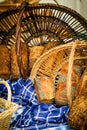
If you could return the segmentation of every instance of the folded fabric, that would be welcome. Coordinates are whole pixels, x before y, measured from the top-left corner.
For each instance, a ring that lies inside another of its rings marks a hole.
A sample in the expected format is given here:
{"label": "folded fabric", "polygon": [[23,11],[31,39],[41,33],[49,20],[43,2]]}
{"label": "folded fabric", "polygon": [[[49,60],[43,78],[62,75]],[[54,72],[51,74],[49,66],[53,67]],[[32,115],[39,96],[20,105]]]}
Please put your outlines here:
{"label": "folded fabric", "polygon": [[[58,108],[54,105],[49,104],[45,104],[38,102],[32,81],[28,78],[25,82],[21,77],[20,79],[14,82],[11,79],[7,81],[9,84],[11,88],[12,94],[12,101],[20,105],[17,111],[13,114],[11,122],[10,130],[41,130],[49,128],[57,127],[67,125],[68,114],[69,112],[69,107],[67,106],[65,106]],[[4,85],[0,85],[0,97],[7,98],[7,91]]]}

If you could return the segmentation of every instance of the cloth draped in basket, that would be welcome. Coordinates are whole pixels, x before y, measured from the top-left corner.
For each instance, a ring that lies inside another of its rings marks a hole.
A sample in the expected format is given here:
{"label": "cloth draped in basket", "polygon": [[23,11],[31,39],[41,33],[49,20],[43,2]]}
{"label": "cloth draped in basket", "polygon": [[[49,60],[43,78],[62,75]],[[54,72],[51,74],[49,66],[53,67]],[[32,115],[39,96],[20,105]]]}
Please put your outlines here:
{"label": "cloth draped in basket", "polygon": [[[9,84],[11,88],[12,94],[12,101],[18,104],[19,104],[19,109],[13,114],[11,122],[10,130],[37,130],[41,129],[42,130],[48,128],[57,127],[65,125],[67,125],[68,114],[69,112],[69,107],[67,106],[65,106],[58,108],[54,105],[50,104],[45,104],[38,102],[37,97],[36,99],[36,94],[34,90],[34,87],[32,81],[28,78],[25,82],[21,77],[20,79],[14,82],[13,83],[11,79],[7,81]],[[0,95],[1,97],[6,98],[7,96],[7,92],[6,88],[2,85],[0,85]]]}

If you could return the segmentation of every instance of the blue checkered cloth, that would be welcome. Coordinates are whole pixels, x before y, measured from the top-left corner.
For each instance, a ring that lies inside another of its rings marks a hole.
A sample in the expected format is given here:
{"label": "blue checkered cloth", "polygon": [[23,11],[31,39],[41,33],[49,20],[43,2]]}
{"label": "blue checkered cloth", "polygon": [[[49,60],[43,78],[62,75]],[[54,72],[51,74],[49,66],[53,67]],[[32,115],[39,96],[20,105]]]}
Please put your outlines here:
{"label": "blue checkered cloth", "polygon": [[[11,122],[10,130],[43,130],[49,128],[59,127],[62,126],[67,125],[68,114],[69,112],[69,107],[67,106],[65,106],[58,108],[54,105],[52,104],[46,104],[38,102],[34,88],[34,86],[32,82],[29,78],[25,81],[24,82],[23,78],[20,78],[19,80],[12,82],[12,80],[11,79],[7,81],[9,84],[11,88],[12,94],[12,101],[18,104],[19,106],[18,110],[14,113],[12,117]],[[0,97],[2,97],[6,99],[7,95],[7,90],[4,85],[0,85]]]}

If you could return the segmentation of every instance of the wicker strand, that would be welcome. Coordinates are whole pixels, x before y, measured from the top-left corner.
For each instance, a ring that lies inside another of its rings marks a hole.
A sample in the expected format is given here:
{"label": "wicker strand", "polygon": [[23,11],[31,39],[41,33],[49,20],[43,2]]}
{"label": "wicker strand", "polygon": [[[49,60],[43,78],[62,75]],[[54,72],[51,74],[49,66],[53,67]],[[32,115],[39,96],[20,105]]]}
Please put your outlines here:
{"label": "wicker strand", "polygon": [[72,46],[70,55],[69,60],[68,68],[67,81],[67,94],[68,104],[71,108],[72,103],[72,99],[71,90],[71,84],[72,72],[74,59],[75,50],[79,42],[77,39],[76,43],[75,41]]}
{"label": "wicker strand", "polygon": [[[47,59],[49,57],[53,55],[51,54],[54,54],[56,52],[60,52],[61,51],[62,52],[64,50],[71,49],[72,48],[72,44],[74,44],[74,42],[70,42],[70,43],[63,45],[58,46],[51,49],[46,52],[38,58],[34,64],[30,74],[30,78],[34,83],[34,79],[40,69],[40,67],[42,64],[44,68],[45,67],[49,64],[48,63],[47,61],[44,66],[43,64]],[[78,45],[78,48],[86,47],[87,45],[87,43],[81,42],[79,43],[82,43]],[[79,59],[87,59],[87,56],[84,57],[80,56],[76,56],[74,60]],[[61,64],[56,66],[58,67],[57,70],[57,72],[59,67],[60,69],[60,65],[62,68],[62,62]],[[47,73],[49,70],[48,68]],[[56,76],[56,71],[55,74]],[[66,61],[67,63],[67,60]]]}

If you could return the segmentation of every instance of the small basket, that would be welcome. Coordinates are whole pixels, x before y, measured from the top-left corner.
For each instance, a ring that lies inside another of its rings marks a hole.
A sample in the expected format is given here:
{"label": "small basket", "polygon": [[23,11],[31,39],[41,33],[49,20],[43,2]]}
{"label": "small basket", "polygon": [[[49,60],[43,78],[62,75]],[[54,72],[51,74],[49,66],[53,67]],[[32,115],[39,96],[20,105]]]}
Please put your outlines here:
{"label": "small basket", "polygon": [[13,113],[17,110],[18,106],[18,105],[12,102],[11,101],[11,91],[9,85],[6,81],[0,81],[0,84],[4,84],[7,88],[8,92],[8,100],[7,100],[0,98],[0,108],[3,109],[3,112],[0,113],[0,130],[8,130],[10,126],[11,118]]}

